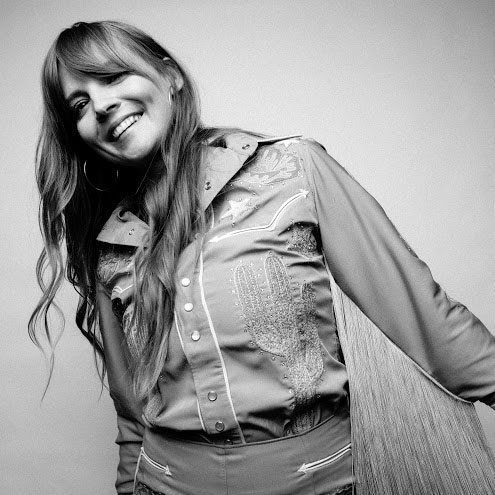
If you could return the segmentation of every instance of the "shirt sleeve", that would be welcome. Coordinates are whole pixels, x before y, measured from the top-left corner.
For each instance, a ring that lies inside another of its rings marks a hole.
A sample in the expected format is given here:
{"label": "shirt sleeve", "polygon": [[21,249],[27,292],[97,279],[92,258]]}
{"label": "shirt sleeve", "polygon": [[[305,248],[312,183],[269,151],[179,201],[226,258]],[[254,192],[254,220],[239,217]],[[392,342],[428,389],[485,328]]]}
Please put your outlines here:
{"label": "shirt sleeve", "polygon": [[116,441],[119,446],[119,462],[117,470],[116,488],[118,494],[129,494],[133,492],[134,486],[134,478],[141,447],[144,427],[141,421],[141,404],[137,401],[132,392],[132,386],[127,364],[128,356],[125,339],[119,320],[113,313],[111,300],[105,288],[101,284],[98,289],[98,307],[105,354],[105,360],[110,392],[117,414],[118,435]]}
{"label": "shirt sleeve", "polygon": [[465,306],[450,298],[434,280],[428,267],[410,248],[402,238],[375,199],[368,193],[316,142],[305,141],[301,154],[311,180],[323,249],[330,270],[339,286],[378,328],[435,380],[447,389],[463,399],[473,401],[480,400],[495,408],[495,338],[480,321]]}

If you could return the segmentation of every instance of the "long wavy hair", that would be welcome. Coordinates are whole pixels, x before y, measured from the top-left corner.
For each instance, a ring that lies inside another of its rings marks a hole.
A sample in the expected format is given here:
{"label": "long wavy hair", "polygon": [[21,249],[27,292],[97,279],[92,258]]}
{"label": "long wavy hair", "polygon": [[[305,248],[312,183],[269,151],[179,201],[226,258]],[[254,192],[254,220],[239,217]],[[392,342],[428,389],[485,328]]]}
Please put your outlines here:
{"label": "long wavy hair", "polygon": [[[77,23],[60,34],[49,50],[42,69],[43,118],[36,156],[36,176],[40,194],[39,220],[44,246],[38,261],[36,272],[43,294],[29,321],[29,336],[41,348],[41,333],[50,344],[50,370],[53,370],[53,351],[56,344],[49,316],[51,308],[58,309],[53,299],[66,276],[80,295],[75,321],[79,329],[95,348],[103,378],[105,372],[103,343],[97,320],[96,275],[98,256],[96,236],[110,213],[124,198],[151,227],[147,248],[138,248],[135,259],[136,285],[134,317],[145,343],[142,353],[132,363],[133,384],[138,398],[145,399],[154,388],[165,361],[173,312],[175,268],[178,256],[196,231],[204,227],[204,216],[199,206],[199,168],[205,140],[221,143],[225,132],[201,125],[198,99],[193,82],[174,57],[151,37],[135,27],[120,22],[105,21],[89,23]],[[159,152],[155,158],[161,165],[151,178],[145,176],[137,193],[135,185],[142,180],[132,171],[120,169],[118,187],[103,193],[94,190],[84,177],[83,164],[88,159],[97,170],[111,170],[111,166],[89,152],[77,133],[75,120],[64,100],[60,77],[61,68],[75,75],[87,75],[103,79],[122,73],[137,73],[153,80],[157,73],[172,78],[178,75],[183,79],[183,87],[174,94],[169,132],[163,136]]]}

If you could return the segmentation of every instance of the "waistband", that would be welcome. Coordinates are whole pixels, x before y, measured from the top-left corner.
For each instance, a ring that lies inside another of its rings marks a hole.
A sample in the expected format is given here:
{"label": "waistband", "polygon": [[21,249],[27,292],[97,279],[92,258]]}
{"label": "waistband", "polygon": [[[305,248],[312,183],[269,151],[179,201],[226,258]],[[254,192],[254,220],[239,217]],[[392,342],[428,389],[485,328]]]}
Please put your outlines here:
{"label": "waistband", "polygon": [[331,493],[353,482],[349,416],[347,411],[340,411],[312,429],[295,435],[253,443],[219,445],[193,440],[159,430],[146,429],[136,479],[159,493],[187,495],[191,494],[214,495],[233,493],[237,495],[250,494],[265,494],[282,495],[298,493],[298,495]]}

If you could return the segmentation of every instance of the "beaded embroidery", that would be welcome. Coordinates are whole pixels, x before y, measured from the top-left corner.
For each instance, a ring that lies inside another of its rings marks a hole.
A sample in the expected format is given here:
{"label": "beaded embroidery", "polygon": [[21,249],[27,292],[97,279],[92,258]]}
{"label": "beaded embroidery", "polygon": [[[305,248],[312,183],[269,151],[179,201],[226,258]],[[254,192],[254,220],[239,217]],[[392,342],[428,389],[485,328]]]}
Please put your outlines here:
{"label": "beaded embroidery", "polygon": [[160,492],[153,490],[146,485],[138,481],[135,486],[133,493],[133,495],[167,495],[162,492]]}
{"label": "beaded embroidery", "polygon": [[130,272],[132,269],[133,258],[132,258],[135,248],[130,248],[126,246],[112,246],[112,249],[100,249],[97,267],[97,278],[105,285],[109,284],[113,276],[119,271],[126,272]]}
{"label": "beaded embroidery", "polygon": [[291,226],[290,231],[291,235],[289,240],[287,242],[289,251],[294,251],[310,258],[319,255],[317,242],[313,234],[313,230],[312,226],[296,223]]}
{"label": "beaded embroidery", "polygon": [[234,281],[243,312],[247,328],[257,346],[263,351],[282,358],[294,398],[293,418],[290,425],[292,433],[303,431],[313,426],[313,416],[311,407],[315,400],[318,380],[323,372],[322,348],[317,330],[314,289],[312,284],[305,283],[301,285],[299,298],[293,298],[291,290],[290,279],[281,258],[270,253],[263,264],[270,291],[268,298],[263,292],[256,279],[256,275],[251,267],[240,264],[234,269]]}
{"label": "beaded embroidery", "polygon": [[[126,337],[128,347],[132,357],[136,358],[139,354],[144,344],[142,336],[139,334],[137,325],[132,320],[134,306],[129,295],[120,297],[115,297],[116,293],[120,294],[132,287],[133,255],[136,249],[125,246],[121,246],[113,245],[111,249],[101,249],[97,267],[97,276],[104,286],[112,292],[112,310],[122,323],[122,328]],[[120,285],[124,281],[124,290]],[[114,285],[118,279],[119,285]]]}
{"label": "beaded embroidery", "polygon": [[353,493],[353,485],[351,484],[349,484],[334,491],[324,495],[352,495]]}

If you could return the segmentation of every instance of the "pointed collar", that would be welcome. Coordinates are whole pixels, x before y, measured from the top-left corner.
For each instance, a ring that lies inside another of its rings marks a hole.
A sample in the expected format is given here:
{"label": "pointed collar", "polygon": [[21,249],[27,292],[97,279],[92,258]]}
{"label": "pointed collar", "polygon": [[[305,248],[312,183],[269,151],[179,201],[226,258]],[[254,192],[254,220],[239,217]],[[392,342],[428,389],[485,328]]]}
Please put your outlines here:
{"label": "pointed collar", "polygon": [[[291,138],[300,137],[295,135],[272,138],[257,138],[251,135],[243,133],[229,134],[225,139],[226,147],[208,147],[202,166],[202,178],[204,186],[204,190],[201,203],[205,210],[221,190],[240,169],[248,158],[252,156],[260,145],[264,145]],[[122,206],[118,206],[112,213],[97,237],[98,241],[107,243],[137,247],[145,244],[149,230],[149,226],[134,214]]]}

